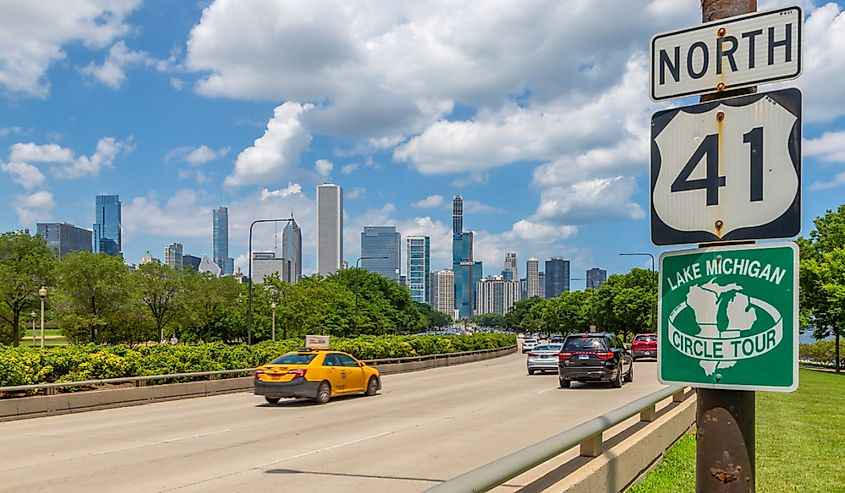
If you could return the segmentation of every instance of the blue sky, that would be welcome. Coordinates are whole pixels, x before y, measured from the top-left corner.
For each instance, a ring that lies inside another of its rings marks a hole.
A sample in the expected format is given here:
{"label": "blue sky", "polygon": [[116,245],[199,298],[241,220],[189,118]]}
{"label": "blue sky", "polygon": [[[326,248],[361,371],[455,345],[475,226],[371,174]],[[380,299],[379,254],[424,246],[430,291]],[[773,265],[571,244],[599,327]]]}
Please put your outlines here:
{"label": "blue sky", "polygon": [[[247,223],[258,218],[296,216],[304,233],[304,271],[314,272],[314,187],[327,180],[342,185],[345,195],[345,257],[354,263],[359,251],[359,233],[364,225],[397,225],[401,233],[432,236],[433,268],[449,268],[451,195],[464,195],[466,228],[477,232],[476,255],[485,261],[486,274],[501,271],[505,251],[518,251],[521,273],[528,258],[570,257],[574,278],[595,265],[616,273],[648,264],[647,258],[619,257],[620,252],[661,252],[650,243],[648,217],[648,124],[651,113],[686,100],[657,105],[648,99],[648,43],[653,34],[697,24],[700,3],[661,0],[620,2],[612,9],[598,9],[588,1],[478,2],[354,2],[227,0],[196,2],[73,0],[31,2],[3,1],[0,13],[0,104],[0,221],[3,230],[31,228],[39,221],[64,221],[91,229],[95,194],[119,194],[123,203],[124,253],[128,262],[137,262],[147,250],[160,258],[167,243],[182,242],[186,253],[211,255],[211,209],[222,204],[230,209],[230,254],[245,267]],[[806,15],[803,76],[782,86],[798,86],[804,93],[804,234],[814,218],[845,199],[845,92],[838,81],[845,79],[845,18],[841,4],[801,2]],[[256,228],[255,249],[272,248],[274,228]],[[761,10],[789,3],[760,1]]]}

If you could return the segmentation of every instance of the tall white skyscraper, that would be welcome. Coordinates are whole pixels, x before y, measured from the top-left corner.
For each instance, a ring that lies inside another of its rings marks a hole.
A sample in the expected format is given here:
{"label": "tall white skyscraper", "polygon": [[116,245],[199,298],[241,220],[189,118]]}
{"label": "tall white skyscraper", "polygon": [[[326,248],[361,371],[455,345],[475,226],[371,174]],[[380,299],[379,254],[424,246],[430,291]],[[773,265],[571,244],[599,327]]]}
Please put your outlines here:
{"label": "tall white skyscraper", "polygon": [[536,296],[543,297],[544,293],[540,293],[539,274],[539,263],[537,259],[532,257],[526,263],[527,296],[529,298]]}
{"label": "tall white skyscraper", "polygon": [[455,317],[454,278],[454,274],[452,270],[445,269],[431,273],[431,283],[430,304],[432,309],[445,314],[451,317]]}
{"label": "tall white skyscraper", "polygon": [[342,191],[340,186],[333,184],[322,184],[317,187],[317,271],[320,275],[329,275],[340,269],[343,261],[343,214]]}
{"label": "tall white skyscraper", "polygon": [[517,258],[517,252],[506,252],[505,256],[503,276],[507,279],[508,278],[511,280],[519,280]]}
{"label": "tall white skyscraper", "polygon": [[478,281],[476,288],[476,314],[495,313],[501,315],[506,315],[515,302],[520,300],[520,289],[518,280],[508,280],[501,276],[493,276]]}
{"label": "tall white skyscraper", "polygon": [[281,257],[290,263],[290,272],[288,278],[283,280],[290,283],[298,283],[301,279],[302,257],[302,239],[300,227],[296,222],[291,214],[290,222],[287,223],[283,231],[282,240],[282,250]]}
{"label": "tall white skyscraper", "polygon": [[183,245],[177,242],[169,245],[165,248],[164,257],[164,263],[174,269],[181,269],[183,266]]}

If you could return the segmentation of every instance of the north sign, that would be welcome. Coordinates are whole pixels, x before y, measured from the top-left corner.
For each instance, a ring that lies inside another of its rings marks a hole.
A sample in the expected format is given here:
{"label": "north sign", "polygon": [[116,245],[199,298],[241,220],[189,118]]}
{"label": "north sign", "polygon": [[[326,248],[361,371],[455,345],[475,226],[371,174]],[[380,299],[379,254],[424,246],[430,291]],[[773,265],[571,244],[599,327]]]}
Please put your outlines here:
{"label": "north sign", "polygon": [[658,377],[661,383],[670,384],[678,383],[697,387],[742,390],[794,391],[798,383],[798,252],[794,243],[716,247],[666,253],[660,257],[660,274],[658,334]]}
{"label": "north sign", "polygon": [[651,43],[651,99],[658,100],[704,93],[718,92],[770,82],[792,79],[800,75],[802,67],[801,55],[803,14],[799,7],[795,6],[775,10],[728,18],[677,31],[655,35]]}
{"label": "north sign", "polygon": [[660,111],[653,115],[651,127],[651,239],[657,246],[735,240],[793,237],[800,232],[801,176],[801,92],[796,89],[785,89]]}

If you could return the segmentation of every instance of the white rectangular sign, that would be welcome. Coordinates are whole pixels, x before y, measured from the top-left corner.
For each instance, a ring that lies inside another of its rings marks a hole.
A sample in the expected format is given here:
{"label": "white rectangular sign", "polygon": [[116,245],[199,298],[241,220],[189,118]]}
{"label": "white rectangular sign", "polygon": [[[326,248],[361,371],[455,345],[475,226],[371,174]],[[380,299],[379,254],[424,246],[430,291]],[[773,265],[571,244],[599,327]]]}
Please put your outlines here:
{"label": "white rectangular sign", "polygon": [[770,82],[792,79],[799,76],[802,68],[801,55],[803,15],[800,7],[794,6],[775,10],[727,18],[681,30],[657,35],[651,39],[651,97],[654,101],[703,93],[718,92]]}

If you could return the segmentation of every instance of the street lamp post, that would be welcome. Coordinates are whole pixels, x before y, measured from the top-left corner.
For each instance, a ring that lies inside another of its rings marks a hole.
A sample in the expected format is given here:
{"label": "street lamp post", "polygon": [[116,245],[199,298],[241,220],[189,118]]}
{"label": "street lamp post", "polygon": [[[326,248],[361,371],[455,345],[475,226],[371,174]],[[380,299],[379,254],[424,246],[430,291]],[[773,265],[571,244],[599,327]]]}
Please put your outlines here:
{"label": "street lamp post", "polygon": [[287,218],[285,219],[261,219],[253,221],[250,225],[249,231],[248,248],[248,306],[247,335],[247,341],[248,345],[252,345],[252,288],[253,284],[252,267],[253,260],[252,257],[252,245],[253,227],[258,223],[270,223],[289,222],[293,220],[292,218]]}
{"label": "street lamp post", "polygon": [[34,347],[36,342],[36,317],[37,315],[35,311],[31,311],[32,329],[32,347]]}
{"label": "street lamp post", "polygon": [[275,330],[276,325],[275,322],[275,317],[277,305],[275,302],[271,302],[272,320],[272,340],[275,344],[276,341]]}
{"label": "street lamp post", "polygon": [[39,290],[39,294],[41,302],[40,306],[41,308],[41,335],[40,348],[44,350],[45,344],[44,321],[44,311],[45,301],[47,294],[47,290],[43,285]]}
{"label": "street lamp post", "polygon": [[655,257],[650,253],[620,253],[619,256],[646,256],[650,257],[651,261],[651,281],[652,295],[654,299],[650,316],[651,320],[651,328],[653,332],[656,332],[656,302],[657,304],[655,289],[656,282],[655,273]]}
{"label": "street lamp post", "polygon": [[[354,292],[355,290],[355,325],[356,333],[358,328],[357,324],[358,316],[358,288],[359,288],[357,279],[356,279]],[[384,256],[364,256],[357,259],[355,264],[356,268],[360,268],[360,261],[363,260],[388,259],[390,257]]]}

